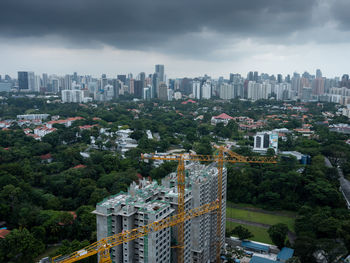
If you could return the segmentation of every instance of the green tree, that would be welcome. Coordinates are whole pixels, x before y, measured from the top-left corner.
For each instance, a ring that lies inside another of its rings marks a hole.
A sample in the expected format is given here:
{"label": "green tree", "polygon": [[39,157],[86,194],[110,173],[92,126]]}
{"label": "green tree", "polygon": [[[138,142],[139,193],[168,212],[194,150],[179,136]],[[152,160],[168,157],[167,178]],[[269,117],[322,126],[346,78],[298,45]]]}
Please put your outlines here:
{"label": "green tree", "polygon": [[45,247],[43,243],[35,238],[26,228],[21,229],[16,229],[12,230],[10,234],[6,236],[5,240],[0,243],[0,260],[1,258],[6,259],[2,262],[32,262],[34,258],[44,251]]}
{"label": "green tree", "polygon": [[254,236],[247,228],[240,226],[235,227],[232,231],[232,234],[237,235],[240,240],[244,240],[254,237]]}
{"label": "green tree", "polygon": [[301,263],[300,259],[297,257],[293,257],[289,259],[285,262],[288,263]]}
{"label": "green tree", "polygon": [[322,239],[317,241],[317,247],[320,252],[326,258],[327,262],[331,263],[335,262],[339,262],[338,259],[347,255],[348,251],[342,241],[331,239]]}
{"label": "green tree", "polygon": [[280,248],[282,248],[284,246],[286,237],[288,232],[288,226],[284,224],[280,223],[278,224],[273,225],[268,229],[268,233],[273,243],[279,247]]}

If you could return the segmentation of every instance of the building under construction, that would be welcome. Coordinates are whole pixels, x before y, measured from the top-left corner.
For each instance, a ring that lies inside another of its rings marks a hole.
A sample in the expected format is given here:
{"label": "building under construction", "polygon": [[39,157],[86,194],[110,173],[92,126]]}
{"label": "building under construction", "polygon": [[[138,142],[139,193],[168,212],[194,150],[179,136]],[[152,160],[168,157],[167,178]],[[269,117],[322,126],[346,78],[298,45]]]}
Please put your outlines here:
{"label": "building under construction", "polygon": [[[130,185],[127,193],[122,192],[108,198],[97,204],[95,212],[97,219],[97,236],[98,240],[152,223],[176,214],[178,209],[177,174],[173,173],[164,178],[160,184],[144,179]],[[168,227],[141,237],[111,249],[111,257],[113,262],[146,262],[150,263],[171,262],[176,262],[177,258],[178,236],[176,227]],[[216,258],[217,232],[217,212],[213,211],[185,221],[184,226],[184,262],[214,262]],[[186,166],[185,193],[185,211],[213,202],[218,200],[218,170],[215,162],[207,166],[197,163],[191,163]],[[226,192],[227,170],[223,167],[222,186],[221,227],[221,244],[224,244],[226,209]]]}

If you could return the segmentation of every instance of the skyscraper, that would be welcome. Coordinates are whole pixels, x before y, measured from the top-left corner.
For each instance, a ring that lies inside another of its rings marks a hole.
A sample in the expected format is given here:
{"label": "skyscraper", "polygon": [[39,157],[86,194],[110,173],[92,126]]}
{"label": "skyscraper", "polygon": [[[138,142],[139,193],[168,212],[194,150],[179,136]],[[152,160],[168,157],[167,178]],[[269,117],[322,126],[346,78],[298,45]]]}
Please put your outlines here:
{"label": "skyscraper", "polygon": [[30,91],[34,91],[35,87],[35,79],[34,72],[18,72],[18,79],[19,89],[21,90]]}
{"label": "skyscraper", "polygon": [[248,81],[253,81],[254,79],[254,73],[251,71],[250,71],[247,76]]}
{"label": "skyscraper", "polygon": [[103,90],[106,85],[108,84],[108,80],[107,79],[106,74],[102,74],[101,79],[101,89]]}
{"label": "skyscraper", "polygon": [[201,88],[202,92],[201,92],[203,100],[204,99],[209,99],[211,98],[212,90],[211,82],[208,79],[202,86]]}
{"label": "skyscraper", "polygon": [[66,76],[65,74],[64,86],[64,90],[71,90],[72,88],[72,76],[67,74]]}
{"label": "skyscraper", "polygon": [[159,65],[155,65],[155,72],[158,76],[160,82],[164,82],[165,81],[164,70],[164,65],[163,65],[157,64]]}
{"label": "skyscraper", "polygon": [[139,80],[135,80],[134,83],[134,93],[135,97],[140,98],[140,100],[143,96],[143,81]]}
{"label": "skyscraper", "polygon": [[253,80],[257,82],[259,78],[258,71],[255,71],[254,74],[254,79]]}
{"label": "skyscraper", "polygon": [[126,75],[117,75],[117,79],[120,80],[124,85],[126,82]]}
{"label": "skyscraper", "polygon": [[277,81],[278,83],[282,83],[283,81],[283,79],[282,74],[278,74],[277,77]]}
{"label": "skyscraper", "polygon": [[199,80],[198,79],[194,79],[196,80],[193,80],[192,85],[192,90],[193,94],[196,99],[201,99],[201,84]]}
{"label": "skyscraper", "polygon": [[152,80],[152,89],[151,98],[156,98],[158,97],[159,87],[159,78],[157,73],[155,73],[154,75],[153,73]]}
{"label": "skyscraper", "polygon": [[317,69],[316,72],[316,78],[322,78],[322,73],[320,69]]}
{"label": "skyscraper", "polygon": [[45,73],[43,73],[42,76],[42,83],[43,81],[42,86],[45,88],[47,88],[49,82],[48,81],[48,75]]}
{"label": "skyscraper", "polygon": [[161,100],[168,100],[168,89],[166,84],[165,83],[161,83],[159,86],[159,93],[158,98]]}

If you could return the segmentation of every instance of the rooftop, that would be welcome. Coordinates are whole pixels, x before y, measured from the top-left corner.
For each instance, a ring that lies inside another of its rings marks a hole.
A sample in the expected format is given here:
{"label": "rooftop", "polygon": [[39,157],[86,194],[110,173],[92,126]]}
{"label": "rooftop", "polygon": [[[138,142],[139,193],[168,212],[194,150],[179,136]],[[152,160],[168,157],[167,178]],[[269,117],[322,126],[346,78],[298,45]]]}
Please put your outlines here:
{"label": "rooftop", "polygon": [[241,246],[242,244],[242,247],[250,249],[258,250],[268,252],[269,250],[269,246],[267,245],[260,244],[255,242],[247,241],[242,241]]}
{"label": "rooftop", "polygon": [[223,113],[217,116],[212,117],[216,119],[218,119],[231,120],[235,119],[234,118],[226,114],[227,113]]}
{"label": "rooftop", "polygon": [[292,257],[294,253],[294,249],[289,248],[285,247],[283,247],[280,252],[279,252],[277,256],[277,260],[283,260],[283,261],[287,260]]}
{"label": "rooftop", "polygon": [[10,231],[6,229],[0,229],[0,238],[4,239],[8,234],[10,234],[11,231]]}
{"label": "rooftop", "polygon": [[277,261],[266,258],[261,257],[257,256],[253,256],[251,259],[250,263],[276,263]]}

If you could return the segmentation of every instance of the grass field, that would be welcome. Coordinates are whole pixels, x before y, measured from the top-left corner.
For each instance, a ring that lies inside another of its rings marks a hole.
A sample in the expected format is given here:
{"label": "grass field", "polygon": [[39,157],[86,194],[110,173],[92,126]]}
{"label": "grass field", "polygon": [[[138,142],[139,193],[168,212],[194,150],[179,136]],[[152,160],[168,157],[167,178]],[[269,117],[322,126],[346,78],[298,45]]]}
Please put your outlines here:
{"label": "grass field", "polygon": [[231,218],[243,220],[260,223],[271,225],[273,225],[279,223],[283,223],[287,225],[289,229],[290,230],[294,232],[294,217],[290,216],[275,215],[271,214],[262,213],[254,211],[249,211],[237,208],[226,207],[226,217]]}
{"label": "grass field", "polygon": [[41,259],[45,257],[47,257],[51,254],[53,254],[58,250],[60,246],[58,245],[56,246],[52,246],[48,248],[45,252],[37,257],[34,261],[34,262],[38,262]]}
{"label": "grass field", "polygon": [[226,229],[230,230],[240,225],[248,229],[254,236],[254,237],[250,239],[252,240],[265,243],[272,244],[272,242],[267,232],[267,229],[262,228],[260,227],[252,226],[241,224],[236,223],[227,221],[226,224]]}

